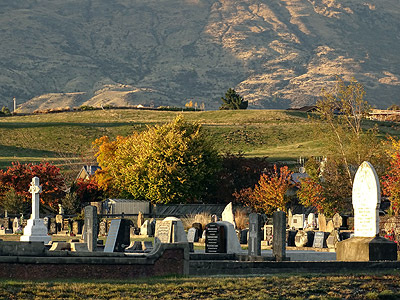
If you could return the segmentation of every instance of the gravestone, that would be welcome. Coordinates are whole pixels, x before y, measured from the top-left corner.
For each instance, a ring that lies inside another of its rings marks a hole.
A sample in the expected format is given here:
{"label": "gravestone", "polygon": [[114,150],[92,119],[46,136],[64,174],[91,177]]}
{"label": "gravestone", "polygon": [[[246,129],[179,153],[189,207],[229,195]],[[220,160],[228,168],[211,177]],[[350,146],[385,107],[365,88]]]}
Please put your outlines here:
{"label": "gravestone", "polygon": [[147,220],[141,225],[140,230],[140,235],[147,236],[149,236],[150,224],[149,220]]}
{"label": "gravestone", "polygon": [[289,229],[293,228],[291,227],[292,225],[291,226],[292,222],[292,217],[293,217],[291,209],[289,207],[288,212],[288,221]]}
{"label": "gravestone", "polygon": [[243,229],[239,231],[239,243],[242,244],[247,244],[248,242],[249,229]]}
{"label": "gravestone", "polygon": [[193,228],[189,228],[188,232],[187,237],[189,243],[193,243],[198,241],[198,231],[197,229],[192,227]]}
{"label": "gravestone", "polygon": [[55,219],[56,221],[56,228],[57,232],[59,232],[63,230],[63,216],[59,214],[57,214]]}
{"label": "gravestone", "polygon": [[342,227],[343,223],[343,219],[337,212],[333,217],[332,222],[333,220],[333,224],[335,229],[340,229],[338,228]]}
{"label": "gravestone", "polygon": [[281,211],[277,211],[273,213],[273,255],[276,261],[282,261],[286,259],[286,216],[285,212]]}
{"label": "gravestone", "polygon": [[327,236],[327,233],[322,231],[317,231],[319,232],[315,232],[313,246],[313,248],[326,248],[327,246],[326,240]]}
{"label": "gravestone", "polygon": [[49,234],[56,234],[57,232],[55,220],[53,222],[53,219],[50,220]]}
{"label": "gravestone", "polygon": [[261,246],[262,232],[261,228],[263,223],[263,219],[261,215],[259,214],[253,213],[249,215],[249,229],[248,250],[248,255],[255,256],[260,256],[261,254]]}
{"label": "gravestone", "polygon": [[326,232],[326,226],[327,226],[326,222],[326,218],[324,214],[320,213],[318,216],[318,223],[319,231]]}
{"label": "gravestone", "polygon": [[70,220],[68,219],[64,219],[63,224],[63,230],[66,231],[70,231]]}
{"label": "gravestone", "polygon": [[304,225],[305,215],[303,214],[296,214],[292,216],[292,223],[290,227],[296,229],[303,229]]}
{"label": "gravestone", "polygon": [[40,219],[39,212],[39,195],[42,191],[42,187],[39,184],[39,178],[35,176],[32,180],[29,191],[32,195],[32,212],[31,216],[26,225],[23,231],[23,235],[20,237],[20,241],[41,241],[46,244],[50,242],[51,238],[48,234],[47,229],[44,224],[43,219]]}
{"label": "gravestone", "polygon": [[124,249],[130,245],[130,233],[131,221],[127,219],[115,219],[111,221],[111,225],[107,236],[106,243],[104,248],[104,252],[120,252],[124,251]]}
{"label": "gravestone", "polygon": [[174,225],[173,221],[165,221],[167,222],[162,221],[158,221],[156,224],[155,237],[159,238],[159,239],[161,243],[171,243],[172,241],[172,233],[173,225]]}
{"label": "gravestone", "polygon": [[289,230],[287,233],[287,245],[291,247],[295,247],[296,246],[295,243],[295,238],[297,234],[298,230]]}
{"label": "gravestone", "polygon": [[332,220],[328,221],[326,228],[326,232],[330,233],[331,232],[335,229],[334,226],[334,224]]}
{"label": "gravestone", "polygon": [[106,225],[107,227],[107,222],[104,220],[102,220],[99,225],[99,236],[106,236],[107,234]]}
{"label": "gravestone", "polygon": [[150,221],[150,225],[148,229],[148,236],[154,236],[155,232],[156,223],[156,219],[154,218],[153,217]]}
{"label": "gravestone", "polygon": [[187,236],[184,230],[183,224],[181,220],[177,218],[173,217],[168,217],[161,221],[156,222],[156,230],[155,237],[158,237],[162,243],[168,243],[187,242]]}
{"label": "gravestone", "polygon": [[86,206],[84,209],[85,216],[84,220],[85,228],[83,236],[84,240],[84,242],[88,244],[88,249],[90,252],[95,251],[97,243],[97,235],[98,237],[97,228],[97,208],[94,206]]}
{"label": "gravestone", "polygon": [[273,236],[273,225],[264,225],[264,241],[267,241],[267,245],[271,245],[272,244]]}
{"label": "gravestone", "polygon": [[44,226],[45,226],[47,230],[49,230],[50,224],[50,218],[48,217],[44,217],[43,220]]}
{"label": "gravestone", "polygon": [[217,222],[213,222],[206,225],[205,232],[206,237],[205,238],[205,253],[227,253],[227,229],[225,225],[226,224],[218,224]]}
{"label": "gravestone", "polygon": [[314,229],[316,226],[316,220],[315,215],[314,213],[310,213],[307,218],[307,228]]}
{"label": "gravestone", "polygon": [[223,212],[222,213],[222,221],[225,221],[230,223],[236,228],[234,217],[232,205],[232,202],[230,202],[225,208]]}
{"label": "gravestone", "polygon": [[19,219],[16,217],[15,216],[12,227],[14,235],[16,233],[17,233],[18,230],[20,225],[19,223]]}
{"label": "gravestone", "polygon": [[326,243],[327,247],[332,249],[336,248],[337,243],[339,240],[339,233],[336,229],[329,234],[329,235],[326,240]]}
{"label": "gravestone", "polygon": [[213,222],[214,223],[219,221],[218,216],[214,214],[211,216],[211,222]]}
{"label": "gravestone", "polygon": [[141,228],[141,227],[144,223],[144,216],[142,212],[140,210],[139,212],[137,222],[137,227],[140,228]]}
{"label": "gravestone", "polygon": [[397,245],[393,242],[378,236],[379,232],[379,223],[380,189],[379,179],[373,166],[368,162],[363,162],[357,170],[353,183],[352,198],[354,213],[354,237],[345,240],[337,243],[337,260],[344,261],[369,261],[392,260],[397,260]]}
{"label": "gravestone", "polygon": [[201,223],[197,222],[196,222],[192,224],[192,227],[198,229],[198,236],[201,237],[203,232],[203,227]]}

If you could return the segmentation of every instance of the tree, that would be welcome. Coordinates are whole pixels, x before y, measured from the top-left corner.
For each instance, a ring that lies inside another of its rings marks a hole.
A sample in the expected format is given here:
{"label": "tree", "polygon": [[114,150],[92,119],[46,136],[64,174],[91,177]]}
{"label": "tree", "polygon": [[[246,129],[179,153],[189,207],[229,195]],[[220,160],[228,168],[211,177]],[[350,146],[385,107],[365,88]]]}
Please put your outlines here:
{"label": "tree", "polygon": [[289,203],[290,199],[287,193],[290,188],[294,186],[291,180],[292,173],[287,166],[281,167],[278,173],[278,168],[274,164],[274,171],[272,175],[262,174],[258,183],[251,192],[250,188],[241,192],[249,194],[249,196],[246,204],[258,212],[262,212],[269,214],[278,209],[286,212],[286,205]]}
{"label": "tree", "polygon": [[237,93],[234,89],[229,88],[225,94],[225,98],[221,96],[221,99],[223,103],[220,108],[220,110],[230,110],[243,109],[247,109],[248,105],[248,101],[244,101],[244,98]]}
{"label": "tree", "polygon": [[10,191],[15,191],[15,194],[23,197],[25,202],[29,203],[30,208],[31,196],[29,189],[32,178],[36,176],[39,177],[42,188],[42,192],[40,196],[41,203],[54,209],[56,209],[60,199],[63,197],[64,179],[60,173],[60,169],[50,163],[30,164],[21,164],[18,162],[11,165],[6,171],[0,170],[0,184],[2,188],[2,198],[4,199],[5,194]]}
{"label": "tree", "polygon": [[[321,175],[322,177],[320,182],[324,190],[322,194],[327,198],[326,204],[338,206],[335,209],[339,210],[349,206],[351,202],[351,188],[353,184],[353,179],[358,166],[365,160],[371,162],[375,167],[379,175],[386,169],[387,161],[386,155],[384,155],[384,146],[377,135],[377,127],[373,127],[367,128],[364,121],[370,109],[370,107],[364,99],[365,93],[363,86],[353,79],[347,85],[341,78],[337,77],[337,83],[334,89],[329,91],[323,89],[321,99],[317,101],[317,113],[320,119],[314,119],[318,125],[318,136],[320,139],[322,131],[325,137],[324,142],[326,146],[327,156],[326,166]],[[303,184],[314,185],[318,183],[315,178],[312,183],[310,179]],[[305,185],[302,190],[305,191]],[[334,210],[333,206],[330,210]]]}
{"label": "tree", "polygon": [[396,152],[393,156],[387,173],[383,178],[382,186],[383,194],[386,196],[388,196],[391,203],[391,207],[395,215],[398,216],[400,211],[400,153]]}
{"label": "tree", "polygon": [[97,179],[100,186],[122,196],[128,196],[138,199],[147,199],[155,203],[184,202],[201,201],[206,193],[208,188],[215,183],[215,175],[219,168],[219,156],[214,146],[207,137],[200,124],[196,123],[190,123],[184,120],[183,116],[179,116],[171,122],[161,126],[149,127],[146,131],[139,133],[135,132],[127,137],[117,137],[116,141],[111,141],[106,137],[96,140],[95,146],[98,150],[96,155],[98,162],[102,169],[97,175]]}
{"label": "tree", "polygon": [[312,158],[308,159],[305,165],[306,172],[310,176],[300,181],[300,188],[297,194],[300,204],[309,207],[315,207],[319,213],[323,213],[329,217],[333,216],[336,213],[349,208],[349,195],[351,195],[351,187],[348,181],[343,179],[345,176],[345,171],[342,165],[337,165],[335,160],[331,160],[329,157],[321,164]]}

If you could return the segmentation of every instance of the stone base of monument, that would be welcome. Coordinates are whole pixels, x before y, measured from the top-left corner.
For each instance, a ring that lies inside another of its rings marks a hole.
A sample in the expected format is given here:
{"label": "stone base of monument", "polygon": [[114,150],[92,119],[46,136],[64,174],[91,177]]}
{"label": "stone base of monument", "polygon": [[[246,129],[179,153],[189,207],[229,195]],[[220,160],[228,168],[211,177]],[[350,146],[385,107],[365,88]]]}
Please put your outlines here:
{"label": "stone base of monument", "polygon": [[49,243],[51,241],[51,237],[47,235],[47,228],[46,228],[42,219],[29,219],[23,231],[23,236],[20,237],[20,241],[41,241],[45,244]]}
{"label": "stone base of monument", "polygon": [[397,261],[397,247],[396,243],[382,237],[353,237],[337,243],[336,254],[336,259],[339,261]]}

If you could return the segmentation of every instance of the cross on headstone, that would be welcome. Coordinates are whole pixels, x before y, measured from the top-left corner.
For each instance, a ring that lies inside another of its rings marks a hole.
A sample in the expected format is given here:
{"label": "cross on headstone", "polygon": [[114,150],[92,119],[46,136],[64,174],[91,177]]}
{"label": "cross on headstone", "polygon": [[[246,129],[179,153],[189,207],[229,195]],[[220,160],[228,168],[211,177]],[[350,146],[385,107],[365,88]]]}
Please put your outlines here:
{"label": "cross on headstone", "polygon": [[39,179],[38,177],[34,177],[32,180],[29,190],[29,191],[32,195],[32,213],[31,218],[34,219],[38,219],[39,217],[39,195],[42,191],[42,187],[39,184]]}

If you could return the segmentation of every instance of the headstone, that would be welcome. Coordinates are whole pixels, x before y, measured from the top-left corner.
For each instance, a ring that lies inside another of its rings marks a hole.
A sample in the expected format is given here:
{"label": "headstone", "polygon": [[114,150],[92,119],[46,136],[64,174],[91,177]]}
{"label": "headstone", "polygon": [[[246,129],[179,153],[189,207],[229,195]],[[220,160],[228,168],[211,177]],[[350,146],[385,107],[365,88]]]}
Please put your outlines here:
{"label": "headstone", "polygon": [[307,218],[307,228],[314,229],[316,226],[316,220],[315,215],[314,213],[310,213]]}
{"label": "headstone", "polygon": [[63,224],[63,230],[68,231],[70,231],[70,220],[68,219],[64,219]]}
{"label": "headstone", "polygon": [[225,221],[231,223],[236,229],[235,223],[233,211],[232,204],[232,202],[230,202],[225,208],[223,212],[222,213],[222,221]]}
{"label": "headstone", "polygon": [[59,214],[57,214],[55,219],[56,221],[56,228],[57,232],[59,232],[63,230],[63,216]]}
{"label": "headstone", "polygon": [[315,232],[313,246],[313,248],[325,248],[327,247],[326,242],[326,237],[327,237],[326,233],[322,231],[317,231],[319,232]]}
{"label": "headstone", "polygon": [[286,256],[286,216],[285,212],[281,211],[277,211],[273,213],[273,257],[274,255],[276,261],[281,261],[285,260]]}
{"label": "headstone", "polygon": [[85,242],[88,245],[88,249],[90,252],[95,251],[97,243],[97,235],[98,237],[97,228],[97,208],[94,206],[86,206],[84,209],[85,216],[84,223],[85,224],[84,237],[83,237]]}
{"label": "headstone", "polygon": [[332,220],[331,220],[329,221],[328,222],[326,228],[326,232],[330,233],[331,232],[334,230],[334,224]]}
{"label": "headstone", "polygon": [[326,218],[324,214],[320,213],[318,216],[318,221],[319,231],[326,232],[326,226],[327,226],[326,222]]}
{"label": "headstone", "polygon": [[59,210],[58,214],[60,215],[64,215],[64,210],[61,204],[58,204],[59,208]]}
{"label": "headstone", "polygon": [[206,235],[205,240],[205,252],[208,253],[227,253],[227,229],[225,225],[223,224],[219,224],[215,222],[213,222],[206,225],[205,233]]}
{"label": "headstone", "polygon": [[156,219],[154,218],[153,217],[150,221],[150,225],[148,229],[148,236],[154,236],[155,232],[156,223]]}
{"label": "headstone", "polygon": [[355,176],[353,185],[352,198],[354,213],[354,233],[356,237],[375,237],[379,232],[379,206],[381,201],[380,196],[380,186],[378,177],[375,170],[371,164],[367,162],[363,162],[359,168]]}
{"label": "headstone", "polygon": [[379,179],[374,168],[370,163],[365,161],[361,164],[356,173],[353,184],[352,196],[354,215],[354,237],[345,240],[337,243],[337,247],[336,252],[338,261],[377,261],[386,260],[393,261],[397,260],[397,244],[378,235],[379,231],[379,222],[380,190]]}
{"label": "headstone", "polygon": [[271,245],[272,244],[273,236],[273,225],[264,225],[264,241],[267,241],[267,245]]}
{"label": "headstone", "polygon": [[159,238],[160,242],[163,243],[171,243],[172,241],[172,237],[173,221],[158,221],[156,224],[155,237]]}
{"label": "headstone", "polygon": [[149,220],[147,220],[141,225],[140,230],[140,235],[147,236],[149,236],[150,224]]}
{"label": "headstone", "polygon": [[144,216],[142,212],[140,210],[139,212],[137,222],[137,227],[140,228],[141,228],[142,224],[143,226],[144,220]]}
{"label": "headstone", "polygon": [[290,230],[292,227],[291,228],[292,224],[291,226],[292,223],[292,217],[293,217],[291,209],[289,207],[288,212],[288,223]]}
{"label": "headstone", "polygon": [[239,236],[239,240],[240,244],[247,244],[248,242],[249,229],[243,229],[239,231],[238,232]]}
{"label": "headstone", "polygon": [[111,225],[109,229],[104,250],[104,252],[121,252],[130,245],[130,221],[126,219],[115,219],[111,221]]}
{"label": "headstone", "polygon": [[105,236],[107,235],[107,231],[106,228],[107,224],[105,220],[102,220],[99,225],[99,236]]}
{"label": "headstone", "polygon": [[180,219],[173,217],[168,217],[161,221],[156,222],[156,228],[155,237],[158,237],[162,243],[169,243],[188,242],[186,233],[184,229],[182,221]]}
{"label": "headstone", "polygon": [[55,234],[57,233],[56,224],[55,222],[51,221],[50,222],[49,234]]}
{"label": "headstone", "polygon": [[333,230],[329,235],[326,240],[326,244],[328,248],[334,249],[339,241],[339,234],[337,230]]}
{"label": "headstone", "polygon": [[13,227],[13,233],[17,233],[17,231],[20,225],[19,222],[19,220],[16,216],[14,219],[12,229]]}
{"label": "headstone", "polygon": [[46,244],[50,242],[51,238],[48,234],[47,229],[44,224],[43,219],[40,219],[39,212],[39,194],[43,191],[39,183],[39,178],[35,176],[32,180],[29,191],[32,195],[32,212],[31,216],[26,225],[24,229],[23,234],[20,239],[20,241],[41,241]]}
{"label": "headstone", "polygon": [[50,224],[50,218],[48,217],[44,217],[43,220],[44,225],[47,229],[48,230],[49,230]]}
{"label": "headstone", "polygon": [[203,232],[203,227],[201,223],[197,222],[196,222],[192,224],[192,227],[197,229],[198,231],[198,236],[201,237]]}
{"label": "headstone", "polygon": [[338,228],[342,227],[343,223],[343,219],[337,212],[333,217],[332,222],[333,220],[333,224],[335,229],[340,229]]}
{"label": "headstone", "polygon": [[303,229],[304,225],[305,215],[303,214],[296,214],[292,216],[292,223],[290,227],[296,229]]}
{"label": "headstone", "polygon": [[198,229],[193,227],[188,230],[187,238],[189,243],[193,243],[198,241],[199,238],[198,233]]}
{"label": "headstone", "polygon": [[249,215],[249,230],[248,251],[248,255],[255,256],[260,256],[261,254],[261,244],[262,234],[261,229],[263,221],[263,217],[259,214],[253,213]]}
{"label": "headstone", "polygon": [[296,236],[298,231],[296,230],[289,230],[288,232],[287,241],[287,245],[291,247],[295,247],[296,246],[295,243],[295,238]]}

